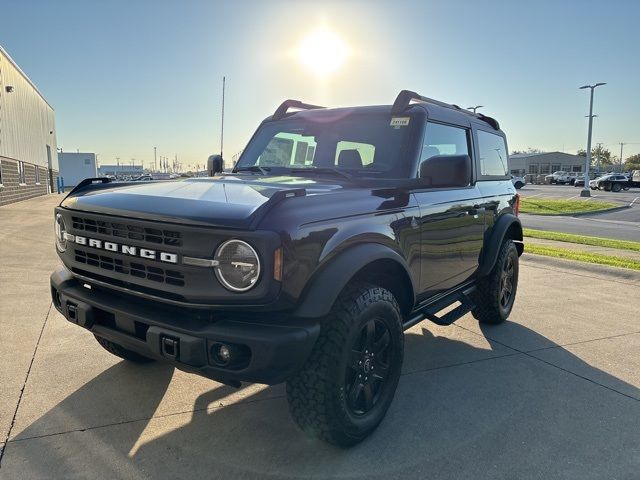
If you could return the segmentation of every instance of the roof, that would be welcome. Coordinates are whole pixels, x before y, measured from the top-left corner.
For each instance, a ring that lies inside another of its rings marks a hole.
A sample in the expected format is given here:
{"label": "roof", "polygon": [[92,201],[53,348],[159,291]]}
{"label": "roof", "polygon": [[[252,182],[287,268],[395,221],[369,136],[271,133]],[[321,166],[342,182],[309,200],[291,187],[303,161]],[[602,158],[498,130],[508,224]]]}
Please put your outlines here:
{"label": "roof", "polygon": [[548,152],[528,153],[524,153],[512,154],[508,157],[514,159],[523,158],[538,157],[550,155],[554,155],[556,156],[561,155],[569,157],[572,157],[572,159],[581,159],[585,158],[578,155],[565,153],[565,152],[554,151],[552,152]]}
{"label": "roof", "polygon": [[18,65],[12,58],[4,48],[0,44],[0,53],[2,53],[13,66],[23,77],[39,95],[46,104],[53,110],[55,110],[36,86],[26,74]]}

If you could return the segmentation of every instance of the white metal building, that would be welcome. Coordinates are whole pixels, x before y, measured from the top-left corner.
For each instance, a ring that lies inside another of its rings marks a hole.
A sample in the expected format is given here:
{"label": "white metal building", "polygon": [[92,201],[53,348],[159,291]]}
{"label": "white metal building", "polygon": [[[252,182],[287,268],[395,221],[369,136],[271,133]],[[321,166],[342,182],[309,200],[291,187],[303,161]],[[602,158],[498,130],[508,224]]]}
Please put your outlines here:
{"label": "white metal building", "polygon": [[0,205],[6,204],[44,194],[55,189],[54,185],[57,180],[58,165],[54,110],[37,88],[0,45]]}
{"label": "white metal building", "polygon": [[77,186],[84,179],[97,177],[96,153],[68,152],[60,152],[58,155],[60,176],[63,180],[65,188]]}

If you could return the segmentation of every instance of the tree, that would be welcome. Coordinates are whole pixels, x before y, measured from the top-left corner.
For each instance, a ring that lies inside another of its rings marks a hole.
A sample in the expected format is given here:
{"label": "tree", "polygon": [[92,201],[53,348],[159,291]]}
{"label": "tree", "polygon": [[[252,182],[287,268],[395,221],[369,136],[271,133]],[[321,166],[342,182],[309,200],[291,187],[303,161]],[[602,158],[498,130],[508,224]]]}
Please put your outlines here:
{"label": "tree", "polygon": [[625,170],[640,170],[640,153],[627,157],[625,161],[624,166]]}
{"label": "tree", "polygon": [[519,154],[527,154],[544,153],[543,150],[536,148],[528,147],[527,150],[513,150],[510,155]]}
{"label": "tree", "polygon": [[[612,165],[612,155],[610,151],[600,145],[592,148],[591,159],[592,157],[592,163],[597,163],[599,158],[600,165]],[[579,156],[586,157],[586,149],[578,149],[576,154]]]}

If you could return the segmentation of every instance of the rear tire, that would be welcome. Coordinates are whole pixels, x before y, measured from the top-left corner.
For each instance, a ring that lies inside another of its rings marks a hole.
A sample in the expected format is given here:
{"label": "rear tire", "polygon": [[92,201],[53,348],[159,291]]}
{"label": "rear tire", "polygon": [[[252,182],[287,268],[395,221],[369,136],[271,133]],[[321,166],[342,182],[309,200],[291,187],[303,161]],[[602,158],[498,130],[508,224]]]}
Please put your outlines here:
{"label": "rear tire", "polygon": [[472,312],[473,316],[481,323],[488,324],[499,324],[505,321],[511,312],[515,299],[517,288],[519,268],[519,260],[517,248],[512,240],[508,239],[503,242],[494,266],[489,274],[478,282],[477,288],[472,297],[476,305]]}
{"label": "rear tire", "polygon": [[106,350],[110,353],[123,359],[131,362],[140,364],[149,363],[156,360],[141,355],[136,352],[129,350],[125,348],[120,345],[110,341],[96,335],[94,335],[99,344]]}
{"label": "rear tire", "polygon": [[303,368],[287,381],[286,390],[290,413],[299,427],[308,434],[339,446],[351,446],[361,441],[373,431],[383,419],[392,401],[400,376],[403,357],[403,341],[402,314],[394,297],[388,290],[365,283],[359,283],[349,287],[341,294],[324,323],[319,337],[309,358]]}

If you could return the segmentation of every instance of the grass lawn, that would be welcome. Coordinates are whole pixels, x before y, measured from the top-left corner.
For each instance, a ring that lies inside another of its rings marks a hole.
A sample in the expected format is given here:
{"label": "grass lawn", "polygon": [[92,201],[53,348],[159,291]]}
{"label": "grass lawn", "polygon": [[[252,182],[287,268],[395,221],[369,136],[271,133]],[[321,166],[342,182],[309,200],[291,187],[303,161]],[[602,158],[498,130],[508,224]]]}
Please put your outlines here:
{"label": "grass lawn", "polygon": [[640,252],[640,242],[619,240],[596,237],[545,231],[529,229],[524,229],[524,236],[526,237],[551,240],[579,244],[603,247],[625,250],[636,251]]}
{"label": "grass lawn", "polygon": [[550,247],[532,244],[527,244],[524,250],[529,253],[572,260],[603,265],[626,268],[640,271],[640,262],[632,259],[628,259],[614,256],[597,254],[581,251],[554,247]]}
{"label": "grass lawn", "polygon": [[520,212],[525,213],[543,215],[555,215],[559,214],[568,215],[576,213],[591,212],[595,212],[621,206],[615,203],[591,200],[572,200],[532,199],[522,198],[520,205]]}

